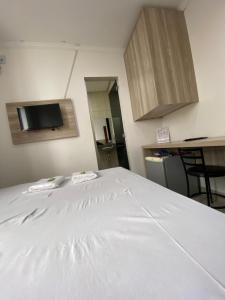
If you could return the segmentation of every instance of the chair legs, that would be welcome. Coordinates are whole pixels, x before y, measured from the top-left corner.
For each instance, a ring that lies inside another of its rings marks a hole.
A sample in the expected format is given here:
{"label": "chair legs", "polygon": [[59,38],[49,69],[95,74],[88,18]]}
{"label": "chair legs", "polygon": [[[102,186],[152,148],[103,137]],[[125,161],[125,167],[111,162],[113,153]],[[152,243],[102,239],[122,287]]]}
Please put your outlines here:
{"label": "chair legs", "polygon": [[211,206],[212,201],[213,202],[212,198],[212,194],[211,190],[210,181],[208,176],[205,176],[206,191],[207,195],[207,205],[210,206]]}
{"label": "chair legs", "polygon": [[198,184],[199,194],[202,194],[201,184],[201,180],[202,179],[198,178]]}
{"label": "chair legs", "polygon": [[202,194],[206,194],[207,198],[207,205],[212,208],[217,209],[225,209],[225,206],[221,206],[215,207],[213,205],[214,201],[213,200],[213,195],[218,196],[225,198],[225,196],[221,194],[216,193],[212,193],[211,189],[210,180],[208,176],[204,177],[205,181],[206,188],[206,192],[202,191],[201,192],[201,187],[199,184],[199,192],[192,195],[190,193],[190,186],[188,176],[186,176],[187,188],[187,196],[190,198],[201,195]]}
{"label": "chair legs", "polygon": [[[210,178],[219,177],[225,176],[224,173],[219,171],[219,166],[214,166],[216,171],[218,167],[218,172],[210,172],[210,166],[205,165],[204,153],[202,148],[194,148],[184,149],[179,148],[179,153],[183,166],[185,174],[187,187],[187,196],[190,198],[203,194],[207,194],[207,205],[215,209],[225,209],[225,206],[214,206],[214,195],[219,196],[225,198],[225,195],[220,194],[216,192],[212,192],[210,184]],[[189,176],[198,177],[199,183],[198,187],[198,191],[191,195],[191,186],[189,180]],[[202,191],[200,182],[201,178],[204,178],[205,182],[206,191]],[[211,177],[208,177],[210,173]],[[200,167],[199,168],[194,167]]]}
{"label": "chair legs", "polygon": [[214,203],[212,195],[221,196],[219,197],[223,197],[225,196],[217,193],[212,193],[211,188],[210,181],[209,177],[206,176],[205,179],[206,186],[207,202],[208,206],[209,206],[215,209],[225,209],[225,206],[216,206],[218,207],[213,206],[213,202]]}
{"label": "chair legs", "polygon": [[186,175],[187,191],[187,197],[191,198],[195,196],[198,196],[202,194],[206,194],[207,196],[207,205],[212,208],[217,209],[225,209],[225,206],[221,206],[215,207],[213,205],[214,201],[213,200],[213,195],[219,196],[225,198],[225,196],[217,193],[212,193],[211,189],[210,180],[208,176],[204,176],[206,188],[206,192],[201,191],[201,185],[199,181],[199,192],[192,195],[190,193],[190,185],[188,175]]}
{"label": "chair legs", "polygon": [[186,179],[187,191],[187,197],[190,198],[191,198],[190,192],[190,188],[189,179],[187,174],[184,175],[186,175]]}

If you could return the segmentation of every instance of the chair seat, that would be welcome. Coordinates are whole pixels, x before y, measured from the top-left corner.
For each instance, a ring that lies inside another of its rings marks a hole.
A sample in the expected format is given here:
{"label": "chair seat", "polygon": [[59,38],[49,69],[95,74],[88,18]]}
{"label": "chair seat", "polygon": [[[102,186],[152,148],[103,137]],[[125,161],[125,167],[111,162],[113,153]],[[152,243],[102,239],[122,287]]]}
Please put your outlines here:
{"label": "chair seat", "polygon": [[195,167],[190,167],[187,171],[188,174],[192,176],[203,177],[207,174],[210,177],[220,177],[225,176],[225,167],[221,166],[206,166],[206,170],[201,166],[197,166]]}

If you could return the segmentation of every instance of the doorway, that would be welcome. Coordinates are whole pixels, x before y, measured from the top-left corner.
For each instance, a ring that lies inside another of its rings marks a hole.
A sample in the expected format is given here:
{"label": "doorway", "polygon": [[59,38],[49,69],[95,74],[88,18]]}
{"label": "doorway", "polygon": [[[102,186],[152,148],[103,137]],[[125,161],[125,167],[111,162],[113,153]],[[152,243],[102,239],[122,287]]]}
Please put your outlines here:
{"label": "doorway", "polygon": [[85,78],[85,82],[87,91],[90,115],[91,119],[93,133],[99,170],[111,168],[120,166],[129,169],[129,164],[122,117],[119,97],[117,81],[115,78]]}

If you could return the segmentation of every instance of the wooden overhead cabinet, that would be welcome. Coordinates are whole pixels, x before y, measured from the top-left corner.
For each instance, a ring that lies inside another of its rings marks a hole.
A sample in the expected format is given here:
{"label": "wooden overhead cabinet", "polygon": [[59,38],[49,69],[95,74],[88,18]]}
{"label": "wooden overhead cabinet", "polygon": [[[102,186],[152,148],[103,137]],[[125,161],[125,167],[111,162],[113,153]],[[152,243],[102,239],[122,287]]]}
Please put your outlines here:
{"label": "wooden overhead cabinet", "polygon": [[191,50],[185,18],[183,12],[174,9],[154,8],[144,8],[137,23],[124,55],[132,106],[134,121],[143,120],[161,117],[191,103],[198,102],[198,95]]}

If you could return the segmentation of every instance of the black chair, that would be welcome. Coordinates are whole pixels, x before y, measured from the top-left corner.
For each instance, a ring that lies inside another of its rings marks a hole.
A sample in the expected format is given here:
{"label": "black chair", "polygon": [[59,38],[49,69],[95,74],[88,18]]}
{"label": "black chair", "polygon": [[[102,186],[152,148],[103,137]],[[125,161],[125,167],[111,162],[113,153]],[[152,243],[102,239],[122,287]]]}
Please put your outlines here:
{"label": "black chair", "polygon": [[[212,193],[211,188],[210,182],[210,178],[213,178],[225,176],[225,167],[221,166],[216,166],[206,165],[202,148],[184,148],[179,150],[179,154],[181,158],[185,172],[187,185],[187,194],[190,198],[196,195],[205,194],[207,195],[207,203],[210,207],[218,209],[224,209],[225,206],[215,207],[212,205],[214,201],[212,195],[220,196],[225,198],[225,196],[217,193]],[[200,184],[199,185],[199,193],[190,196],[190,189],[189,176],[194,176],[199,178],[204,178],[205,180],[206,192],[202,192]]]}

